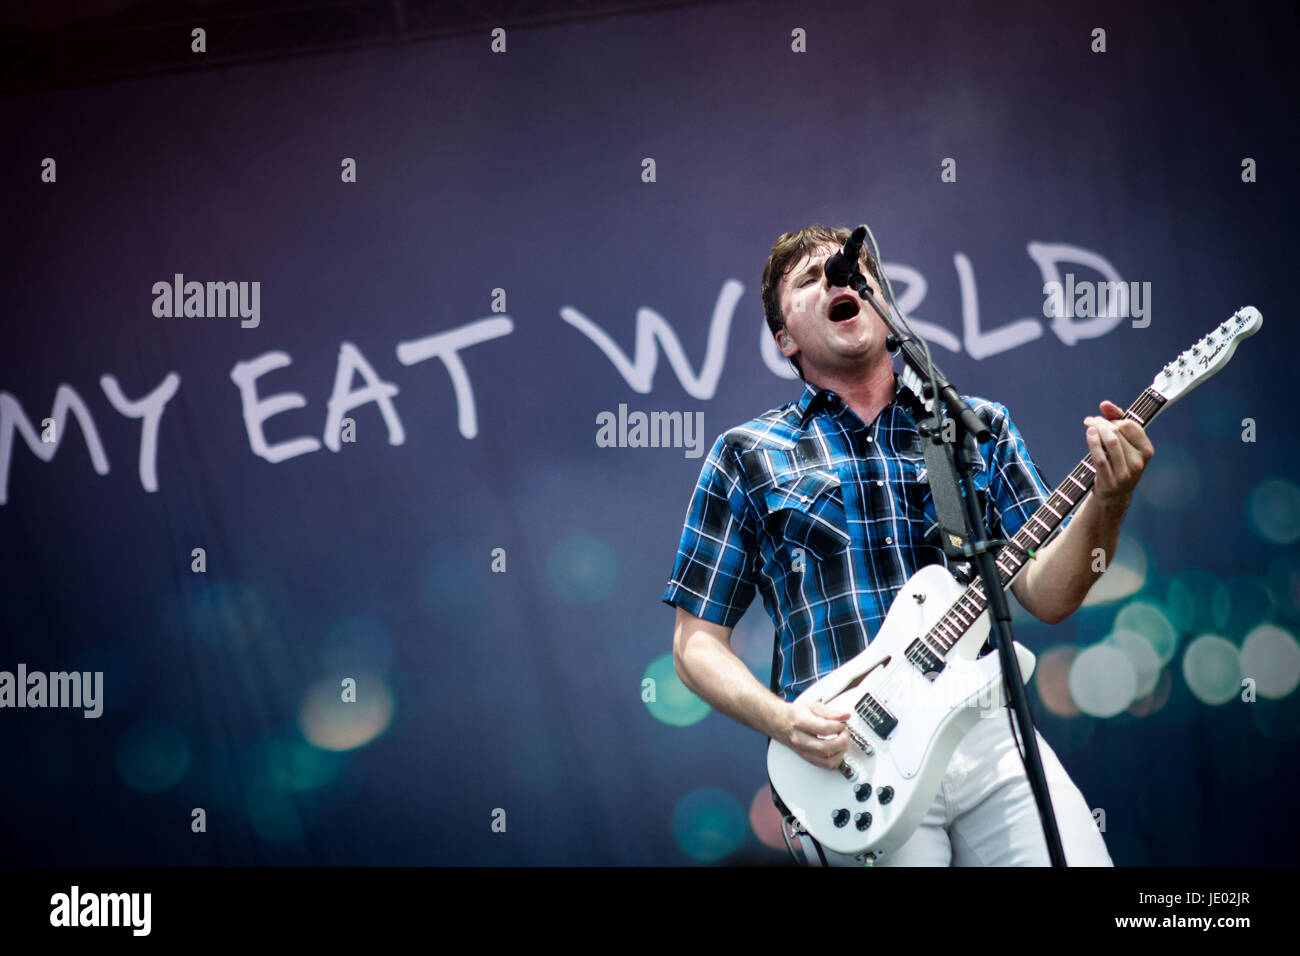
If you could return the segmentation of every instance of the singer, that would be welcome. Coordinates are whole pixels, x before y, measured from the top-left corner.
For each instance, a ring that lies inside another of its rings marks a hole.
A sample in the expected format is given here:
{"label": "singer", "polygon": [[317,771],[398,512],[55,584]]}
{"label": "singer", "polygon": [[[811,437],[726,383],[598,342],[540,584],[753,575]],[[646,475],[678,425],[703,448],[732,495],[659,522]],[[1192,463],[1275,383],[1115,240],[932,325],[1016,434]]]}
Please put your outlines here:
{"label": "singer", "polygon": [[[804,383],[799,397],[720,435],[711,447],[691,497],[672,575],[662,599],[677,609],[673,639],[675,667],[684,684],[717,710],[786,745],[815,766],[835,768],[849,746],[848,714],[793,701],[801,691],[860,652],[877,632],[898,589],[923,565],[945,563],[915,420],[915,399],[894,372],[884,322],[854,291],[831,282],[856,263],[878,302],[884,302],[879,266],[859,245],[845,249],[851,230],[814,225],[778,237],[762,274],[761,296],[768,328]],[[996,718],[979,720],[949,761],[940,791],[910,839],[875,865],[1047,865],[1048,856],[1036,806],[1004,710]],[[1108,400],[1083,424],[1096,474],[1094,487],[1056,537],[1046,543],[1011,586],[1016,599],[1035,617],[1053,625],[1074,612],[1096,579],[1094,548],[1112,558],[1125,512],[1153,448],[1145,431]],[[1011,538],[1050,495],[1005,405],[964,395],[993,433],[977,457],[975,481],[992,537]],[[1085,799],[1040,734],[1037,738],[1068,865],[1110,866],[1111,860]],[[776,628],[772,689],[764,688],[730,648],[731,631],[759,591]],[[854,858],[812,846],[806,836],[800,842],[808,862],[853,866]]]}

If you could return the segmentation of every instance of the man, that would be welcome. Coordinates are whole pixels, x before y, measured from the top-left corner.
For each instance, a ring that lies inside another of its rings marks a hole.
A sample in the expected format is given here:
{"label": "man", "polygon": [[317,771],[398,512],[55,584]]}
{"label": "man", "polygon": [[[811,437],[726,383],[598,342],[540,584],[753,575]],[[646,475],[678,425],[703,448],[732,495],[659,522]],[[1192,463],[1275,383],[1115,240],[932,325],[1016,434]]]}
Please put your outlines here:
{"label": "man", "polygon": [[[896,592],[922,565],[947,562],[940,547],[918,434],[886,346],[887,326],[854,291],[827,282],[823,264],[847,239],[851,231],[814,225],[778,238],[763,274],[762,294],[766,318],[777,345],[805,381],[802,397],[719,436],[703,466],[689,509],[665,602],[676,606],[673,660],[684,684],[716,709],[787,746],[815,765],[834,769],[849,746],[846,713],[835,713],[822,704],[792,703],[802,690],[861,651],[879,627]],[[1035,803],[1005,713],[978,722],[954,753],[933,804],[910,840],[875,865],[1046,865],[1049,861]],[[1100,403],[1100,415],[1085,418],[1085,437],[1096,472],[1094,487],[1056,537],[1044,544],[1011,587],[1024,609],[1052,625],[1078,608],[1097,576],[1094,548],[1113,557],[1123,515],[1153,448],[1144,430],[1110,402]],[[974,480],[992,536],[1010,539],[1049,495],[1005,406],[966,396],[994,436],[981,446]],[[1038,741],[1068,865],[1113,865],[1084,799],[1040,734]],[[773,681],[781,696],[763,687],[730,648],[731,630],[759,590],[777,629]],[[864,248],[860,267],[877,301],[884,303],[878,266]],[[829,864],[853,865],[854,858],[824,851]]]}

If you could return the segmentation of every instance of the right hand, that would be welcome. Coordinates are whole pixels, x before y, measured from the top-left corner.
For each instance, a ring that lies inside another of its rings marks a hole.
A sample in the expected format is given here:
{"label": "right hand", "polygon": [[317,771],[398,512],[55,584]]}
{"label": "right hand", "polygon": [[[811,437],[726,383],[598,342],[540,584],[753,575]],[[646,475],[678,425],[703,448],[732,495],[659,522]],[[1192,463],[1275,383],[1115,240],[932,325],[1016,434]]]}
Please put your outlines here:
{"label": "right hand", "polygon": [[804,703],[792,701],[788,706],[784,743],[802,758],[815,765],[827,769],[837,769],[850,743],[847,726],[850,713],[838,713],[819,702]]}

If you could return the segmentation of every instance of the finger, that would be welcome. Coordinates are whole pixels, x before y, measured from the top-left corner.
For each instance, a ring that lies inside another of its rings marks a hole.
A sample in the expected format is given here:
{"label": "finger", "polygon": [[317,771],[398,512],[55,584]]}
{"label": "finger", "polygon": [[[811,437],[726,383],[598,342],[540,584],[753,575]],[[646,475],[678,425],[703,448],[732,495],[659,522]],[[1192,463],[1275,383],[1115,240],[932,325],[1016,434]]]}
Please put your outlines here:
{"label": "finger", "polygon": [[1122,408],[1106,399],[1100,403],[1099,408],[1103,416],[1110,420],[1122,418],[1126,413]]}
{"label": "finger", "polygon": [[795,720],[796,728],[812,736],[836,735],[845,731],[845,723],[841,721],[824,720],[814,715],[809,715],[804,718]]}
{"label": "finger", "polygon": [[1154,455],[1154,448],[1149,436],[1144,428],[1136,422],[1129,420],[1117,425],[1119,432],[1125,439],[1144,459],[1148,459]]}
{"label": "finger", "polygon": [[1144,432],[1139,435],[1132,434],[1131,430],[1120,430],[1119,433],[1126,466],[1131,475],[1140,475],[1154,451]]}
{"label": "finger", "polygon": [[1111,474],[1116,486],[1125,485],[1131,476],[1128,460],[1124,448],[1124,443],[1112,425],[1106,423],[1099,427],[1100,437],[1111,470]]}
{"label": "finger", "polygon": [[842,735],[834,735],[829,737],[809,736],[802,744],[801,750],[823,757],[829,757],[841,754],[847,749],[848,741],[847,734]]}
{"label": "finger", "polygon": [[1096,426],[1089,425],[1086,434],[1086,438],[1091,454],[1095,475],[1095,487],[1098,491],[1107,493],[1114,488],[1114,479],[1100,438],[1100,434]]}
{"label": "finger", "polygon": [[826,705],[821,703],[815,703],[810,706],[810,710],[817,715],[830,719],[839,720],[847,720],[850,715],[848,712],[837,712],[833,710]]}
{"label": "finger", "polygon": [[[1143,463],[1154,455],[1154,448],[1146,432],[1139,423],[1129,420],[1109,422],[1093,416],[1084,421],[1097,427],[1107,448],[1111,447],[1106,437],[1110,429],[1119,436],[1124,460],[1131,470],[1140,471]],[[1112,450],[1107,452],[1112,458],[1117,461]]]}
{"label": "finger", "polygon": [[816,765],[829,770],[833,770],[837,769],[841,761],[839,757],[827,757],[819,755],[810,755],[807,759]]}

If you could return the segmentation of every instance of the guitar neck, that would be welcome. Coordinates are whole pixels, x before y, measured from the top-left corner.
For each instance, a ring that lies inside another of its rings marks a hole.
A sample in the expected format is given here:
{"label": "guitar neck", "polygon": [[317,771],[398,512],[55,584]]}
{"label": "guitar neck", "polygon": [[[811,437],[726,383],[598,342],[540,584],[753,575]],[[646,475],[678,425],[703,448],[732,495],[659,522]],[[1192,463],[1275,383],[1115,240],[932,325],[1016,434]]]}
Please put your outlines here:
{"label": "guitar neck", "polygon": [[[1088,455],[1078,464],[995,558],[1001,588],[1005,590],[1011,584],[1035,551],[1044,545],[1093,487],[1096,471]],[[927,641],[939,654],[946,654],[961,638],[988,605],[982,580],[976,579],[925,636]],[[1167,403],[1167,399],[1148,387],[1125,413],[1124,418],[1136,421],[1145,429]]]}

